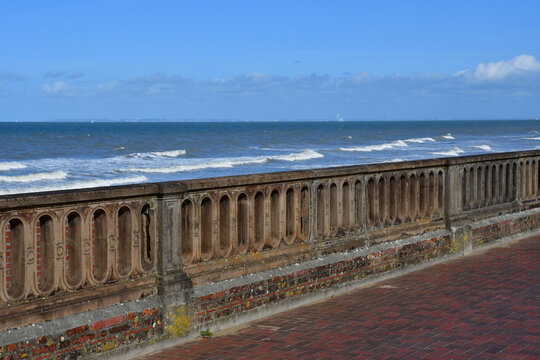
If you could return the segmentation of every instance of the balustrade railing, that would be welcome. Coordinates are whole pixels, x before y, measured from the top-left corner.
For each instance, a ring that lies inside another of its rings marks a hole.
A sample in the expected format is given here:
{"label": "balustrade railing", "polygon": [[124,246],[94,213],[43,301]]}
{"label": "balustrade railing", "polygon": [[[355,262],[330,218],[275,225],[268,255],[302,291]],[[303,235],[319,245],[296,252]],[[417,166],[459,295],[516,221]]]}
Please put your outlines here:
{"label": "balustrade railing", "polygon": [[155,290],[169,280],[160,280],[156,275],[179,271],[189,274],[211,264],[215,270],[225,266],[242,268],[252,254],[274,254],[279,257],[290,248],[317,243],[317,251],[331,252],[333,244],[346,242],[352,248],[408,234],[420,233],[429,229],[448,227],[450,221],[477,218],[536,206],[540,191],[540,151],[523,152],[357,166],[209,179],[61,192],[46,194],[25,194],[0,197],[0,225],[3,230],[0,239],[0,308],[81,290],[152,278]]}
{"label": "balustrade railing", "polygon": [[463,211],[467,211],[484,208],[494,205],[510,203],[518,199],[522,201],[535,200],[540,193],[539,182],[538,184],[539,170],[537,166],[539,158],[535,155],[526,157],[493,161],[474,162],[463,165],[461,183],[461,202]]}
{"label": "balustrade railing", "polygon": [[4,302],[19,302],[23,300],[42,298],[58,292],[65,292],[112,283],[126,279],[134,279],[154,274],[156,267],[156,253],[155,206],[151,200],[118,200],[87,204],[81,203],[66,206],[23,209],[12,211],[3,210],[0,214],[0,226],[4,230],[0,245],[0,299]]}

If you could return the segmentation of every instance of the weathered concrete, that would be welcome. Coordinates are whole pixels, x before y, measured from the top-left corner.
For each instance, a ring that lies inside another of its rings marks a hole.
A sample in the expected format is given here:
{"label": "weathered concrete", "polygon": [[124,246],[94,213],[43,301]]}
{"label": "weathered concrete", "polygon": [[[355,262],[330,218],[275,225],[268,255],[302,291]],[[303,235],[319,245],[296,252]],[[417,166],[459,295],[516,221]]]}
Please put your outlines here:
{"label": "weathered concrete", "polygon": [[[0,320],[0,328],[20,335],[32,322],[42,324],[36,341],[8,343],[15,338],[0,336],[0,344],[7,359],[25,354],[37,357],[73,353],[75,357],[100,353],[115,354],[159,341],[174,341],[197,334],[200,328],[225,326],[304,302],[385,274],[464,254],[504,238],[532,232],[540,228],[538,166],[540,151],[513,153],[265,174],[26,195],[0,197]],[[133,308],[117,306],[134,303]]]}

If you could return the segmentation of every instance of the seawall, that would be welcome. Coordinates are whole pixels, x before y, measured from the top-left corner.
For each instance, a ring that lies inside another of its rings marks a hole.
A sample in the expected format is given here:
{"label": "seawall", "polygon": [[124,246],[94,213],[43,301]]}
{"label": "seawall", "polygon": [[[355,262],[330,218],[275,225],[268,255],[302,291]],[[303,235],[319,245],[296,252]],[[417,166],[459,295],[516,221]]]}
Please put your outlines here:
{"label": "seawall", "polygon": [[460,256],[493,243],[538,232],[540,227],[539,151],[521,152],[264,174],[58,192],[4,196],[0,200],[0,359],[112,356],[149,349],[156,344],[174,343],[196,336],[201,329],[225,327],[295,306],[402,271],[406,271],[454,256]]}

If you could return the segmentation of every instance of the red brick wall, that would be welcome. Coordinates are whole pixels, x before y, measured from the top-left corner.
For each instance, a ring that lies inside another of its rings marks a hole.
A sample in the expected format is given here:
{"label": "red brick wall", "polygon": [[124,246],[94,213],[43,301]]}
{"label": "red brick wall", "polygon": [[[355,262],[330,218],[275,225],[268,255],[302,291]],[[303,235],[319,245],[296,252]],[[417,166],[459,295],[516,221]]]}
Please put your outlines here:
{"label": "red brick wall", "polygon": [[162,314],[160,308],[149,308],[139,312],[135,312],[124,315],[120,315],[70,329],[60,334],[46,335],[28,342],[24,341],[14,343],[0,347],[0,360],[33,359],[60,358],[75,358],[86,355],[100,353],[127,345],[146,341],[152,339],[159,339],[163,334]]}

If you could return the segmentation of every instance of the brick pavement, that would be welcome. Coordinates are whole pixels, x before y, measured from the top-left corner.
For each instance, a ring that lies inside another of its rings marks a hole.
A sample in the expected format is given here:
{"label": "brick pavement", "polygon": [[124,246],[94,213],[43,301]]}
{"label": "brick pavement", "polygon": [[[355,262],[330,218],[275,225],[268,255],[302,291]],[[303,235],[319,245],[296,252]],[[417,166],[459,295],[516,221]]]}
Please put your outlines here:
{"label": "brick pavement", "polygon": [[210,338],[195,341],[145,356],[139,359],[396,359],[540,359],[540,237],[523,240],[508,246],[494,248],[479,254],[462,258],[414,272],[314,304],[305,306],[253,322],[234,333],[217,334]]}

